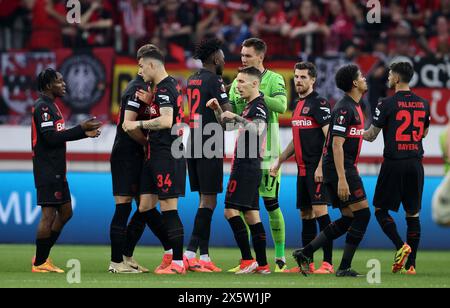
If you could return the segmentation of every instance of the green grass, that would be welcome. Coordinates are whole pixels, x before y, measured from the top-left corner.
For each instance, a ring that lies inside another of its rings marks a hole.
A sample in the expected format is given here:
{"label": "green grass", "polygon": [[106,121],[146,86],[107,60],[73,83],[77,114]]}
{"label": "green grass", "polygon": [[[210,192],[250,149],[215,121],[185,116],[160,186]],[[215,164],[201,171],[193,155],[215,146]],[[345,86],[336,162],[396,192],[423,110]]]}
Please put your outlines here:
{"label": "green grass", "polygon": [[[356,258],[353,265],[355,269],[366,274],[369,270],[366,266],[368,259],[378,259],[382,264],[381,284],[373,285],[369,284],[365,278],[337,278],[333,276],[311,276],[306,278],[298,274],[249,275],[239,276],[228,273],[210,274],[190,273],[185,276],[159,276],[152,274],[130,275],[115,275],[107,273],[107,269],[109,262],[109,247],[103,246],[57,246],[52,253],[54,263],[64,268],[69,259],[78,259],[81,263],[81,284],[69,284],[66,279],[66,275],[50,274],[32,274],[30,262],[34,252],[34,245],[0,245],[0,288],[11,287],[54,287],[58,288],[67,287],[141,287],[150,288],[154,287],[171,288],[291,288],[316,287],[326,288],[343,287],[349,288],[384,287],[404,288],[409,287],[450,287],[450,252],[419,252],[418,276],[409,276],[395,275],[389,272],[393,256],[393,251],[372,251],[364,250],[357,252]],[[216,263],[227,270],[237,264],[239,254],[237,249],[212,248],[211,253]],[[141,247],[136,250],[135,257],[145,266],[152,268],[157,266],[161,258],[161,249],[152,247]],[[335,260],[340,260],[341,252],[337,251],[335,255]],[[273,250],[268,251],[269,260],[273,260]],[[293,260],[289,258],[289,265],[294,266]]]}

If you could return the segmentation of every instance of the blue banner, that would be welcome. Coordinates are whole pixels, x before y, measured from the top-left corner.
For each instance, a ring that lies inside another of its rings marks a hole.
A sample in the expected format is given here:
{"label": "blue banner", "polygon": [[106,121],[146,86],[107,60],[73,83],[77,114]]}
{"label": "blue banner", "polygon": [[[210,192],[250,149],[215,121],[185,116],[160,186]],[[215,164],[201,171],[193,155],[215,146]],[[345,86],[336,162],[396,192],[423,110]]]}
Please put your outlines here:
{"label": "blue banner", "polygon": [[[74,217],[65,228],[59,243],[74,244],[109,244],[109,226],[114,210],[114,200],[112,196],[112,186],[110,174],[106,173],[69,173],[68,179],[73,199],[74,211]],[[36,195],[32,172],[0,172],[0,243],[34,243],[36,230],[40,215],[40,208],[36,206]],[[426,177],[423,199],[423,210],[421,214],[422,228],[422,236],[421,247],[427,249],[450,249],[450,229],[441,228],[433,223],[431,216],[431,205],[432,195],[442,180],[440,177]],[[301,240],[301,223],[296,206],[296,176],[284,176],[282,180],[280,202],[285,217],[288,247],[299,247]],[[211,239],[212,246],[235,246],[234,238],[230,228],[223,215],[224,201],[223,194],[218,197],[218,207],[214,215]],[[189,182],[187,181],[187,195],[179,201],[180,214],[185,227],[186,242],[189,240],[199,200],[198,194],[189,192]],[[381,230],[373,215],[367,235],[361,246],[368,248],[384,248],[393,249],[392,245]],[[377,177],[363,177],[370,204],[372,201]],[[403,211],[393,215],[404,238],[406,237],[406,224]],[[159,245],[158,241],[151,232],[147,229],[140,243],[147,245]],[[272,244],[267,214],[261,201],[261,212],[268,236],[268,245]],[[331,210],[332,219],[339,218],[339,211]],[[342,247],[344,238],[336,242],[336,247]],[[225,183],[229,180],[227,176]]]}

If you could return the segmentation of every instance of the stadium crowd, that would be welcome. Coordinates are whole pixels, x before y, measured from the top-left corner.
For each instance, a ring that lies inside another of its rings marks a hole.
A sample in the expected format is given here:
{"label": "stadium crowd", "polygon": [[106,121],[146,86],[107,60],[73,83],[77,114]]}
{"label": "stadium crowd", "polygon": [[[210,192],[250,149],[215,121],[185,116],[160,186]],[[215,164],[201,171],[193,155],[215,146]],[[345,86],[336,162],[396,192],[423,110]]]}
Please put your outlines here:
{"label": "stadium crowd", "polygon": [[369,24],[366,17],[370,9],[366,7],[368,0],[168,0],[81,0],[81,24],[68,24],[66,18],[67,12],[66,1],[54,0],[0,0],[0,51],[11,49],[41,50],[67,47],[112,46],[120,53],[134,55],[137,47],[145,43],[152,42],[167,52],[169,62],[191,56],[195,43],[207,37],[216,36],[224,41],[227,59],[239,58],[241,42],[255,35],[268,43],[268,58],[273,60],[298,59],[300,54],[317,56],[330,55],[342,52],[351,57],[359,52],[376,53],[386,57],[428,55],[440,58],[450,53],[449,19],[450,15],[450,0],[381,0],[381,23]]}

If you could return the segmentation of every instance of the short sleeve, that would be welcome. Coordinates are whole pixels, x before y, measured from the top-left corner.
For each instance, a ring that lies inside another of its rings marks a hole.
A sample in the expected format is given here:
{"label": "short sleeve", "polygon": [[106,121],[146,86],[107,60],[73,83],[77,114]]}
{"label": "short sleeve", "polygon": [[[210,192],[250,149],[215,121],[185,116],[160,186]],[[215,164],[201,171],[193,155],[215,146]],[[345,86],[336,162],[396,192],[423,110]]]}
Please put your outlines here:
{"label": "short sleeve", "polygon": [[253,118],[254,120],[257,119],[262,120],[267,123],[268,121],[268,111],[267,107],[263,104],[259,104],[256,106],[255,113]]}
{"label": "short sleeve", "polygon": [[315,102],[315,107],[316,109],[313,115],[318,124],[322,127],[327,125],[330,124],[331,116],[331,107],[329,103],[326,99],[320,98],[319,97],[316,103]]}
{"label": "short sleeve", "polygon": [[171,96],[169,90],[164,88],[158,91],[155,96],[155,103],[159,105],[159,108],[175,108],[176,104],[176,103],[175,99]]}
{"label": "short sleeve", "polygon": [[41,133],[44,133],[50,131],[55,131],[55,127],[54,126],[57,120],[57,116],[48,105],[44,104],[40,104],[35,108],[34,112],[34,116],[36,127]]}
{"label": "short sleeve", "polygon": [[373,117],[373,125],[379,128],[383,128],[386,125],[389,112],[388,107],[389,106],[388,101],[384,100],[381,100],[375,109]]}
{"label": "short sleeve", "polygon": [[214,79],[214,84],[212,87],[213,93],[213,97],[217,98],[221,106],[227,103],[229,103],[229,99],[228,95],[226,91],[226,88],[221,77],[216,78],[218,79]]}
{"label": "short sleeve", "polygon": [[136,92],[140,89],[138,87],[134,87],[130,92],[130,93],[127,97],[127,101],[126,103],[125,110],[132,111],[138,113],[143,103],[144,105],[145,103],[141,101],[137,98]]}
{"label": "short sleeve", "polygon": [[333,124],[332,135],[335,136],[346,137],[347,135],[347,131],[351,124],[353,112],[347,107],[341,107],[335,111],[335,115],[333,120]]}

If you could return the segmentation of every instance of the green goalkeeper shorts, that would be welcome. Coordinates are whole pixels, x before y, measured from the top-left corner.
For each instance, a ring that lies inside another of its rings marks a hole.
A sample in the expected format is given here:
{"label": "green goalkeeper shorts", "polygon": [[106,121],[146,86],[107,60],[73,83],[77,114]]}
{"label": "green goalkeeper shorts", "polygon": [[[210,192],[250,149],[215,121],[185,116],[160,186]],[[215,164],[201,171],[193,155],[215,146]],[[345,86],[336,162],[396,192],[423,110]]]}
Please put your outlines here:
{"label": "green goalkeeper shorts", "polygon": [[263,198],[267,198],[274,199],[278,198],[280,190],[281,176],[281,169],[277,177],[272,177],[270,174],[270,170],[268,170],[264,169],[263,171],[262,169],[262,179],[259,188],[259,192],[261,197]]}

